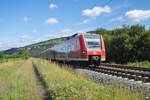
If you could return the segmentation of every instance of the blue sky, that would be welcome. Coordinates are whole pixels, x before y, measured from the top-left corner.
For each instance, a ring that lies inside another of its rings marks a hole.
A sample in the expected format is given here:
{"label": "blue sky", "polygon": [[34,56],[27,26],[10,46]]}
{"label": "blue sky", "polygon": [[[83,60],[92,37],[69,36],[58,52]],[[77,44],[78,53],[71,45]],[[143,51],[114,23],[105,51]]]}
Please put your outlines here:
{"label": "blue sky", "polygon": [[11,48],[23,46],[50,39],[58,37],[70,35],[77,32],[84,32],[96,29],[101,27],[104,28],[109,29],[113,29],[119,27],[124,24],[130,25],[137,24],[144,24],[147,29],[150,25],[150,0],[0,0],[0,50],[3,50]]}

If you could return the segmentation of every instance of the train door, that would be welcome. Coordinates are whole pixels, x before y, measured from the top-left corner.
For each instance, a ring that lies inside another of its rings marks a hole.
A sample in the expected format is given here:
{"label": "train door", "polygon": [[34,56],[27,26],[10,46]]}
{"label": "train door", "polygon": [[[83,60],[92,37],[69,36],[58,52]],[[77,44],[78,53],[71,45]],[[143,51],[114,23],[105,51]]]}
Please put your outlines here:
{"label": "train door", "polygon": [[68,46],[66,44],[65,49],[65,61],[68,61],[68,54],[69,50],[68,52]]}

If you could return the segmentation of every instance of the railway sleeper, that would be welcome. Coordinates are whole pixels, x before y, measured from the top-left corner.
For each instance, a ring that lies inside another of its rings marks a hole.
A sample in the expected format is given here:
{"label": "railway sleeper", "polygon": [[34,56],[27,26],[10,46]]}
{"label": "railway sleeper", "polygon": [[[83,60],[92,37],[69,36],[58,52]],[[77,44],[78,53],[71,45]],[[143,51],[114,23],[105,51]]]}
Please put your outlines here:
{"label": "railway sleeper", "polygon": [[94,71],[99,72],[110,75],[124,78],[133,79],[136,81],[149,82],[150,82],[150,75],[148,74],[143,73],[143,70],[142,72],[136,71],[132,72],[134,71],[130,71],[125,69],[126,70],[121,70],[120,68],[118,69],[115,68],[101,67],[98,69],[95,67],[91,69]]}

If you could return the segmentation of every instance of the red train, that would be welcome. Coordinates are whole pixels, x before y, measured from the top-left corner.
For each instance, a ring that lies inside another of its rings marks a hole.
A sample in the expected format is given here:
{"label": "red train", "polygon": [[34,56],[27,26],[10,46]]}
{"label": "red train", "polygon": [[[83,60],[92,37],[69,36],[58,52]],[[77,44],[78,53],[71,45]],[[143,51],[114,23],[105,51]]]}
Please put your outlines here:
{"label": "red train", "polygon": [[101,64],[100,63],[101,61],[105,61],[106,58],[105,53],[105,47],[104,42],[102,36],[103,35],[99,35],[90,33],[85,33],[87,34],[76,34],[72,36],[67,40],[63,43],[56,45],[55,45],[51,48],[48,49],[42,52],[41,55],[47,58],[55,61],[70,62],[74,62],[82,64],[91,65],[93,64],[97,66]]}

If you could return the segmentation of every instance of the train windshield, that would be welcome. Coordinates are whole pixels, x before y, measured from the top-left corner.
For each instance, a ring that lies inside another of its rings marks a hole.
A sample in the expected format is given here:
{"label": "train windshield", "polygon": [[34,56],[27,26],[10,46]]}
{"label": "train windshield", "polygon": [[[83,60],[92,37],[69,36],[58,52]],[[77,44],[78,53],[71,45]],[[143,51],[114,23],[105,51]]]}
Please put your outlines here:
{"label": "train windshield", "polygon": [[100,42],[95,42],[89,41],[86,43],[90,46],[100,46]]}
{"label": "train windshield", "polygon": [[86,44],[88,51],[97,51],[101,50],[101,41],[100,43],[101,39],[100,41],[100,35],[86,35],[84,36],[85,38]]}

